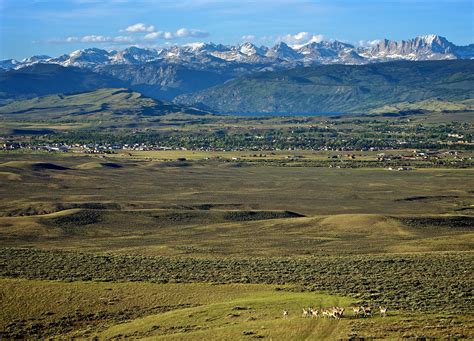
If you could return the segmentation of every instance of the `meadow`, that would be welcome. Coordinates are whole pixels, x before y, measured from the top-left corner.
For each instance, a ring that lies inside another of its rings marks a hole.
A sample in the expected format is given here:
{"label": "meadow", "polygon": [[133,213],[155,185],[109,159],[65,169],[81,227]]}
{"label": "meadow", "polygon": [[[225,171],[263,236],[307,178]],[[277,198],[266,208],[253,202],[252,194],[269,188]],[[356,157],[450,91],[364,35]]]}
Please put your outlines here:
{"label": "meadow", "polygon": [[[354,300],[347,297],[307,292],[289,291],[293,288],[270,285],[234,284],[172,284],[77,282],[68,283],[60,282],[24,280],[2,280],[3,291],[22,300],[34,300],[36,305],[27,307],[19,307],[18,302],[8,301],[8,308],[1,313],[14,321],[5,328],[13,335],[22,335],[27,329],[30,333],[51,338],[59,332],[63,337],[111,339],[122,338],[183,339],[200,340],[204,338],[219,339],[253,339],[257,338],[290,339],[314,339],[356,337],[362,333],[375,338],[389,338],[399,334],[409,339],[421,334],[429,328],[434,336],[444,335],[448,329],[453,338],[463,336],[468,328],[460,317],[447,314],[422,314],[411,312],[400,313],[393,312],[385,318],[355,318],[350,312],[346,318],[336,321],[325,319],[301,318],[300,307],[310,304],[315,306],[350,305]],[[290,313],[287,319],[281,316],[281,309],[288,309]],[[42,295],[41,300],[36,300],[38,295]]]}

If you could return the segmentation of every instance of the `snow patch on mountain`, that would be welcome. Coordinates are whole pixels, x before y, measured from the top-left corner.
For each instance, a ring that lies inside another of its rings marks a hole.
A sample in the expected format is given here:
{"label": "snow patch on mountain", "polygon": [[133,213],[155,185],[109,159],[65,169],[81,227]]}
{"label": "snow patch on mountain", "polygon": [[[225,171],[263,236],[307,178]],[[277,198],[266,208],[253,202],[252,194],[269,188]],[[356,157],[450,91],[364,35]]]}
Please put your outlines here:
{"label": "snow patch on mountain", "polygon": [[49,63],[86,68],[95,68],[110,65],[139,65],[151,62],[160,62],[181,65],[192,65],[199,69],[205,69],[211,65],[235,63],[257,67],[261,69],[286,68],[302,65],[323,64],[363,64],[377,62],[399,60],[414,60],[474,59],[474,44],[466,46],[456,46],[445,38],[434,34],[430,34],[407,40],[395,41],[384,39],[371,42],[357,47],[353,45],[335,40],[323,40],[317,39],[311,40],[304,44],[288,45],[283,41],[270,48],[263,46],[259,47],[249,42],[233,46],[203,42],[191,43],[180,46],[172,46],[157,50],[133,46],[120,51],[108,51],[96,48],[90,48],[79,50],[54,58],[47,56],[33,56],[20,61],[12,59],[0,61],[0,70],[17,69],[37,63]]}

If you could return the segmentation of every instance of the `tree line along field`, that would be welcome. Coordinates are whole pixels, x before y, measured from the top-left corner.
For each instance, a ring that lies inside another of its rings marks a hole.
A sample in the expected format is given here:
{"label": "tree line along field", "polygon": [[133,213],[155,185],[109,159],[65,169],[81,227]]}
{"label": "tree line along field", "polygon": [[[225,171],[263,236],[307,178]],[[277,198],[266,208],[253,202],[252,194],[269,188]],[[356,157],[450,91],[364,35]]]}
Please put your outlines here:
{"label": "tree line along field", "polygon": [[[472,168],[426,168],[400,172],[379,168],[335,168],[266,163],[262,157],[250,162],[240,159],[233,162],[212,158],[213,154],[185,155],[187,161],[176,161],[180,152],[162,158],[145,152],[103,157],[69,154],[8,152],[0,155],[0,324],[1,336],[7,338],[54,338],[69,337],[185,339],[315,339],[448,337],[472,339],[474,327],[472,292],[473,285],[474,203],[472,185]],[[337,305],[346,307],[346,316],[339,320],[301,318],[301,309],[310,305],[319,309]],[[388,305],[388,317],[357,318],[348,310],[352,304]],[[282,310],[289,310],[289,318],[283,318]]]}

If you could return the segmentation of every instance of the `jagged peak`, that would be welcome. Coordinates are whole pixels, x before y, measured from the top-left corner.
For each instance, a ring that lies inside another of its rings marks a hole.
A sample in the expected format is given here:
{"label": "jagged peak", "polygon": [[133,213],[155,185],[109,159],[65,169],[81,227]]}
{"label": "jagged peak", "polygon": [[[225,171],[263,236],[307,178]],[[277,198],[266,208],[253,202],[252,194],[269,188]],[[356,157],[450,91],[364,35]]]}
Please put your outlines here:
{"label": "jagged peak", "polygon": [[377,61],[406,59],[415,60],[457,58],[470,59],[474,57],[474,45],[462,46],[457,46],[450,42],[445,37],[435,34],[425,34],[410,39],[398,41],[383,39],[365,46],[355,46],[345,42],[336,40],[322,40],[312,39],[298,46],[289,44],[284,41],[280,41],[270,48],[265,46],[258,47],[253,43],[248,41],[233,45],[225,45],[208,42],[197,42],[180,45],[165,46],[160,49],[132,46],[119,50],[109,51],[94,47],[79,50],[54,58],[47,56],[33,56],[25,59],[20,62],[0,61],[0,67],[3,69],[21,68],[38,62],[89,68],[98,66],[122,64],[141,64],[157,60],[168,61],[176,64],[183,63],[199,65],[203,69],[206,63],[212,62],[225,63],[237,62],[242,63],[268,63],[268,67],[278,66],[279,62],[286,63],[287,67],[301,63],[340,63],[349,62],[346,56],[357,59],[357,63],[368,63]]}
{"label": "jagged peak", "polygon": [[50,56],[46,55],[35,55],[30,57],[22,59],[21,62],[25,63],[29,63],[33,62],[46,60],[51,58]]}
{"label": "jagged peak", "polygon": [[209,43],[201,42],[195,42],[191,43],[188,43],[181,46],[186,47],[193,49],[194,50],[204,49],[203,48],[209,45]]}
{"label": "jagged peak", "polygon": [[282,41],[279,42],[273,46],[273,49],[292,49],[288,44]]}
{"label": "jagged peak", "polygon": [[426,35],[422,35],[417,37],[420,38],[424,40],[428,43],[431,44],[436,41],[447,41],[445,42],[449,41],[444,37],[434,34],[430,34]]}
{"label": "jagged peak", "polygon": [[81,50],[78,51],[82,51],[86,53],[95,53],[108,54],[108,51],[103,49],[95,48],[97,47],[91,47],[93,48],[88,48]]}

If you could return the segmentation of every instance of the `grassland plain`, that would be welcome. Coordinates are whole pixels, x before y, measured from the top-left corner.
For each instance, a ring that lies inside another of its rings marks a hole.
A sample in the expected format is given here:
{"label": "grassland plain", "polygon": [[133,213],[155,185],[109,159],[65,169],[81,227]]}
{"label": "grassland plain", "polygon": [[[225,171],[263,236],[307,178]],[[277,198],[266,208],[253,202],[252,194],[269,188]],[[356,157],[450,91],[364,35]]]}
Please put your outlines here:
{"label": "grassland plain", "polygon": [[[101,339],[132,338],[153,338],[201,340],[205,338],[216,339],[249,339],[258,338],[301,339],[319,336],[335,337],[354,334],[358,325],[354,319],[337,322],[307,319],[300,319],[300,307],[310,304],[316,306],[347,305],[354,301],[348,298],[315,293],[287,291],[280,287],[272,285],[230,284],[180,284],[74,282],[70,283],[45,281],[11,280],[2,280],[2,290],[8,303],[6,309],[2,311],[3,320],[14,320],[4,328],[12,335],[23,335],[26,328],[31,334],[49,338],[60,332],[63,338],[92,338],[97,335]],[[282,309],[288,309],[291,315],[286,319],[281,318]],[[22,306],[20,302],[25,300],[35,301],[35,305]],[[396,325],[397,317],[392,315],[389,322]],[[384,324],[389,321],[376,318],[380,323]]]}
{"label": "grassland plain", "polygon": [[[4,280],[1,285],[5,311],[15,311],[3,318],[7,336],[22,335],[38,336],[55,335],[61,326],[72,332],[102,333],[103,337],[137,337],[166,335],[174,339],[207,337],[221,339],[228,337],[246,338],[242,334],[247,331],[277,339],[293,339],[348,338],[355,335],[366,337],[440,337],[471,338],[474,325],[472,310],[472,271],[474,260],[471,253],[427,253],[412,255],[333,257],[317,257],[209,258],[155,257],[18,249],[1,249],[2,276],[8,278],[30,278],[30,280]],[[317,308],[338,305],[347,307],[353,303],[388,304],[391,310],[389,318],[370,321],[354,319],[349,312],[341,322],[325,320],[309,321],[300,318],[301,307],[312,305]],[[67,296],[72,302],[70,308],[57,308],[64,304],[64,300],[52,301],[47,297],[69,285],[69,289],[57,297]],[[178,295],[179,306],[170,305],[165,297]],[[282,310],[291,311],[291,320],[280,322]],[[268,285],[266,292],[254,291],[256,282]],[[113,291],[109,294],[87,288],[108,287]],[[160,298],[150,297],[149,291],[162,291]],[[23,296],[30,309],[20,308]],[[39,294],[49,286],[53,292],[43,295]],[[130,291],[122,295],[120,287],[127,287]],[[176,291],[184,292],[187,298],[180,297]],[[213,283],[208,289],[200,283]],[[203,294],[202,288],[213,293]],[[160,314],[165,310],[170,310],[170,314]],[[183,283],[196,283],[197,289],[191,285]],[[230,292],[222,294],[220,288]],[[84,320],[91,321],[85,327]],[[94,291],[96,297],[86,290]],[[128,305],[134,302],[131,310]]]}
{"label": "grassland plain", "polygon": [[[228,162],[205,154],[186,154],[187,162],[177,162],[178,152],[161,157],[142,153],[104,158],[65,154],[3,153],[0,160],[0,260],[1,331],[3,337],[56,338],[66,337],[197,339],[248,339],[258,337],[274,339],[334,339],[355,337],[394,338],[437,337],[472,338],[474,327],[472,292],[474,256],[472,169],[423,168],[407,172],[391,172],[384,169],[275,166],[271,163]],[[303,319],[299,311],[305,306],[349,305],[354,304],[389,305],[390,313],[388,318],[356,319],[349,315],[340,321]],[[281,315],[283,308],[291,312],[286,320]]]}

